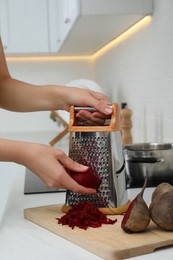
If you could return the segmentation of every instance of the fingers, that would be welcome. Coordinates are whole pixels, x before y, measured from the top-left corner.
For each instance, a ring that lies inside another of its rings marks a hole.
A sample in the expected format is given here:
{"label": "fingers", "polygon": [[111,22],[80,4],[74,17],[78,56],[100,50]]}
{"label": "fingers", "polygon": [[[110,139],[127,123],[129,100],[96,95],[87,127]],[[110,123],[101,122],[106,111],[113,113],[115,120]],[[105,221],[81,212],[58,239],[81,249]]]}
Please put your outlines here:
{"label": "fingers", "polygon": [[67,168],[70,170],[72,170],[78,172],[84,172],[89,168],[74,161],[70,158],[64,153],[61,153],[61,156],[58,156],[58,160],[63,166],[62,172],[60,176],[59,177],[59,183],[63,189],[64,188],[65,188],[72,191],[76,193],[85,194],[95,194],[96,192],[96,190],[95,189],[87,188],[81,185],[80,185],[70,177],[70,175],[66,172],[65,168]]}
{"label": "fingers", "polygon": [[110,119],[111,115],[107,115],[103,114],[102,113],[98,111],[94,112],[92,112],[85,110],[81,110],[77,113],[76,114],[76,118],[77,118],[79,122],[79,126],[80,124],[85,125],[104,125],[106,119]]}
{"label": "fingers", "polygon": [[65,188],[77,193],[86,194],[95,194],[97,190],[84,187],[80,185],[75,181],[71,177],[66,170],[67,169],[78,172],[87,172],[88,167],[80,164],[74,161],[70,158],[61,150],[51,147],[47,145],[43,145],[30,143],[28,143],[29,149],[24,149],[28,151],[24,153],[24,158],[21,159],[22,164],[28,167],[32,171],[40,177],[48,187]]}
{"label": "fingers", "polygon": [[59,154],[59,149],[57,152],[57,159],[61,164],[64,167],[70,170],[72,170],[78,172],[83,172],[87,171],[88,167],[88,166],[83,165],[76,162],[69,157],[62,151],[61,150]]}
{"label": "fingers", "polygon": [[95,189],[87,188],[81,185],[80,185],[69,176],[71,175],[69,175],[65,172],[64,171],[63,177],[61,182],[61,186],[66,188],[67,189],[72,191],[73,192],[81,194],[95,194],[96,192],[96,190]]}
{"label": "fingers", "polygon": [[103,100],[99,100],[96,102],[96,106],[95,107],[101,112],[106,115],[108,115],[112,114],[112,109],[110,105],[108,104],[110,103],[105,103],[105,101]]}
{"label": "fingers", "polygon": [[[90,90],[74,87],[68,87],[69,89],[68,93],[70,93],[70,95],[66,93],[65,98],[65,100],[68,96],[68,101],[64,102],[66,104],[63,104],[63,109],[69,111],[69,109],[71,105],[80,106],[88,106],[96,108],[99,111],[103,114],[105,115],[109,115],[112,114],[112,108],[109,106],[110,102],[108,98],[105,94],[98,92],[97,92]],[[66,89],[67,91],[67,86]],[[75,96],[74,94],[75,92]]]}
{"label": "fingers", "polygon": [[94,102],[93,105],[96,109],[106,115],[110,115],[112,113],[112,109],[109,104],[110,104],[110,102],[107,97],[107,96],[102,93],[92,91],[91,94],[93,98],[92,102]]}
{"label": "fingers", "polygon": [[108,116],[101,114],[103,113],[97,112],[92,113],[86,110],[81,110],[76,114],[76,118],[78,119],[80,125],[82,122],[82,125],[104,125],[105,119],[107,119]]}

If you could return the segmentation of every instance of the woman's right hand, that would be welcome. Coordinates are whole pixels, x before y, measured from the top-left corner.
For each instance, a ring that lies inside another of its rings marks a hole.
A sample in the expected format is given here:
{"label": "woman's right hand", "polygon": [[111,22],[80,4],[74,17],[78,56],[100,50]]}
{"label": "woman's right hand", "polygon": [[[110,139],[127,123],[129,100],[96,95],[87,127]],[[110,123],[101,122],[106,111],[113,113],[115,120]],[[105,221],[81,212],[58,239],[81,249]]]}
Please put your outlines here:
{"label": "woman's right hand", "polygon": [[48,145],[39,144],[33,143],[21,142],[18,150],[18,154],[17,159],[18,163],[22,164],[29,168],[33,172],[41,178],[48,187],[64,188],[80,194],[95,194],[97,190],[85,187],[80,185],[70,177],[66,170],[67,169],[77,172],[83,172],[87,171],[88,167],[80,164],[74,161],[70,158],[62,151]]}
{"label": "woman's right hand", "polygon": [[80,164],[74,161],[70,158],[62,151],[51,146],[37,143],[32,143],[28,142],[0,139],[0,161],[9,161],[17,163],[25,166],[28,168],[41,178],[48,187],[64,188],[72,191],[77,193],[86,194],[93,194],[97,193],[95,189],[87,188],[80,185],[70,177],[66,170],[67,169],[77,172],[83,172],[87,171],[88,167]]}

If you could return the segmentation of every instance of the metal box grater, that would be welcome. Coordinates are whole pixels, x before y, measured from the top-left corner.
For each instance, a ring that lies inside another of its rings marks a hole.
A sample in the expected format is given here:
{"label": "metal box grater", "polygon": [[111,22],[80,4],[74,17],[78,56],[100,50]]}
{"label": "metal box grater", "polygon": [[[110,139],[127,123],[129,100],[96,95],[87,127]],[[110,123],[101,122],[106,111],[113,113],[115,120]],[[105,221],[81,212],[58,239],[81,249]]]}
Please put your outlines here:
{"label": "metal box grater", "polygon": [[106,214],[120,214],[125,212],[129,205],[126,187],[125,168],[121,138],[121,134],[119,128],[119,112],[117,104],[112,104],[113,112],[109,124],[102,126],[93,126],[77,125],[75,117],[75,112],[80,109],[94,110],[94,108],[86,107],[76,107],[72,106],[70,110],[70,115],[69,130],[70,134],[69,153],[69,157],[76,161],[85,165],[90,166],[93,172],[98,174],[102,178],[102,182],[97,193],[93,195],[87,195],[75,193],[69,190],[66,193],[66,202],[62,209],[63,212],[67,212],[71,207],[81,202],[85,202],[93,204],[103,211]]}

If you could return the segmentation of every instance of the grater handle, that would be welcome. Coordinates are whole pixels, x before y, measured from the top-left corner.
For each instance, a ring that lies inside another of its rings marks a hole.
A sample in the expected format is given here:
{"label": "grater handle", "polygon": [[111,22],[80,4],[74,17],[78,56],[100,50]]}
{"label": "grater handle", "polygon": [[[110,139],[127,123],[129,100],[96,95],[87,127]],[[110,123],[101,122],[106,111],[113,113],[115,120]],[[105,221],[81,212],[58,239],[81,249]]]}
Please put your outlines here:
{"label": "grater handle", "polygon": [[96,111],[96,109],[91,107],[77,107],[71,106],[70,109],[70,119],[68,131],[71,132],[107,132],[120,131],[120,124],[119,113],[119,109],[118,104],[114,103],[110,106],[112,107],[112,112],[111,116],[110,123],[109,125],[105,125],[101,126],[100,125],[94,126],[84,126],[86,125],[80,126],[76,125],[75,111],[78,110],[84,109],[88,109],[90,111]]}

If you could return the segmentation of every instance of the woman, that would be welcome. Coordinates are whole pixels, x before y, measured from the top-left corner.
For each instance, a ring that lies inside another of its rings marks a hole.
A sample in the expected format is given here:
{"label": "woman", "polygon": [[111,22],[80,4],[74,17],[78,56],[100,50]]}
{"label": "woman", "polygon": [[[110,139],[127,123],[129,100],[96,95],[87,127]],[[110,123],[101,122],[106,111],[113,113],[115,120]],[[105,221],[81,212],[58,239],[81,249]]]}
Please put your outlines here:
{"label": "woman", "polygon": [[[99,111],[91,113],[89,111],[83,110],[79,111],[76,116],[80,122],[87,121],[88,124],[103,124],[104,120],[109,117],[112,112],[111,108],[107,105],[110,103],[108,99],[104,94],[84,89],[73,87],[56,86],[50,85],[38,86],[30,84],[14,79],[11,77],[6,63],[1,40],[0,41],[0,107],[7,110],[19,112],[46,111],[59,110],[57,109],[69,111],[70,105],[83,106],[89,106],[94,107]],[[49,187],[65,188],[77,193],[86,194],[92,194],[96,193],[96,190],[84,187],[75,182],[69,175],[65,169],[76,171],[81,173],[86,171],[88,167],[77,163],[71,159],[61,150],[45,145],[27,142],[10,140],[0,139],[0,161],[9,161],[26,166],[28,168],[40,177],[45,183]]]}

